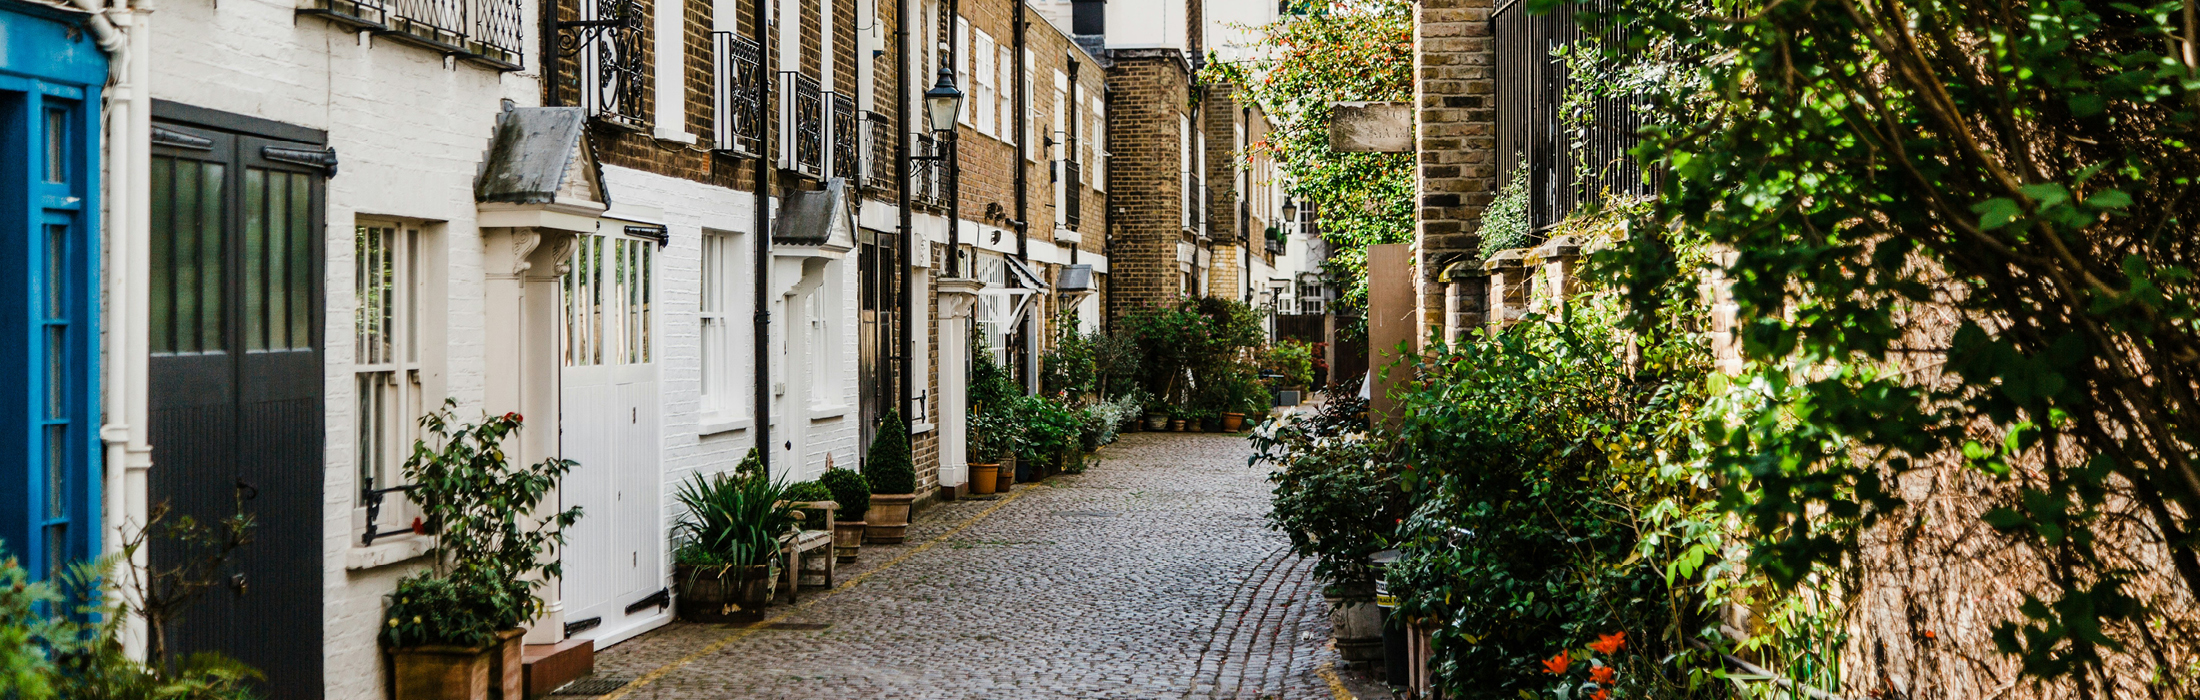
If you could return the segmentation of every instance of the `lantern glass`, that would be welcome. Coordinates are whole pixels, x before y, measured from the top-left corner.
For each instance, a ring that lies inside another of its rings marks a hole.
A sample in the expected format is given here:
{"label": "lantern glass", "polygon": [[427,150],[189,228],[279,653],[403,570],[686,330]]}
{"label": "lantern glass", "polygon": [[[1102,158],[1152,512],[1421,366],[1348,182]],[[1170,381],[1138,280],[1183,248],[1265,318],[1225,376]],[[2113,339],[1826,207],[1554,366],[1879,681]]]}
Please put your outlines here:
{"label": "lantern glass", "polygon": [[933,131],[944,131],[952,129],[958,116],[964,97],[963,93],[954,85],[952,73],[943,68],[935,85],[924,93],[923,97],[929,125]]}

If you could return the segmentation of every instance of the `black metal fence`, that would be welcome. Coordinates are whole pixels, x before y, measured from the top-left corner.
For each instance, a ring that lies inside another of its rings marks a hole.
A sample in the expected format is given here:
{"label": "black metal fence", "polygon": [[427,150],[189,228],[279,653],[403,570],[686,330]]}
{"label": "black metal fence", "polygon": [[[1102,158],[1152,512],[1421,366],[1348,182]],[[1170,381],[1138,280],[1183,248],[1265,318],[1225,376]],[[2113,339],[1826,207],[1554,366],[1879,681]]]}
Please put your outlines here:
{"label": "black metal fence", "polygon": [[861,186],[864,175],[861,165],[862,153],[860,147],[861,133],[854,99],[845,93],[832,92],[829,102],[831,107],[830,138],[831,149],[830,158],[832,166],[830,176],[846,178],[852,186]]}
{"label": "black metal fence", "polygon": [[1532,15],[1521,0],[1509,0],[1492,14],[1496,46],[1497,138],[1499,183],[1511,182],[1516,168],[1527,168],[1529,225],[1536,230],[1554,225],[1579,208],[1607,196],[1640,196],[1655,193],[1629,151],[1639,141],[1638,130],[1647,123],[1639,97],[1630,95],[1595,96],[1572,108],[1580,112],[1568,115],[1567,97],[1588,87],[1573,77],[1566,61],[1554,55],[1559,49],[1588,40],[1605,47],[1623,46],[1629,30],[1624,25],[1597,18],[1585,29],[1579,21],[1617,7],[1620,0],[1601,0],[1562,4],[1548,14]]}
{"label": "black metal fence", "polygon": [[572,55],[579,61],[581,104],[587,116],[632,129],[641,129],[648,121],[642,111],[645,86],[649,81],[643,48],[643,38],[639,26],[632,23],[633,8],[621,0],[581,0],[581,21],[627,20],[628,24],[587,36]]}
{"label": "black metal fence", "polygon": [[753,158],[761,153],[764,120],[762,94],[764,86],[761,50],[756,42],[731,32],[713,32],[714,79],[714,149]]}
{"label": "black metal fence", "polygon": [[[946,161],[937,159],[917,160],[913,158],[910,162],[910,198],[916,205],[943,209],[947,206],[948,170]],[[912,156],[937,156],[943,154],[948,143],[928,133],[913,134]]]}
{"label": "black metal fence", "polygon": [[785,165],[786,169],[814,178],[822,177],[824,150],[824,101],[820,83],[814,78],[794,71],[782,71],[782,90],[780,94],[784,111],[781,124],[789,140],[785,152],[789,159]]}

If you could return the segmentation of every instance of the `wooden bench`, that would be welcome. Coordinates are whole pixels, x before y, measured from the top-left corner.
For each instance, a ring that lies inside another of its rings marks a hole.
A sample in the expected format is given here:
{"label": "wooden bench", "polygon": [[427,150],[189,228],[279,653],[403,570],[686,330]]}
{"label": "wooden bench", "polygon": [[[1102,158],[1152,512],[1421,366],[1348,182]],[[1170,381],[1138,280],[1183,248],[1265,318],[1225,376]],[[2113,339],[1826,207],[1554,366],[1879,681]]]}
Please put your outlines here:
{"label": "wooden bench", "polygon": [[[839,506],[835,501],[790,502],[797,523],[792,530],[779,538],[784,565],[784,582],[790,604],[798,601],[800,584],[805,564],[822,560],[823,585],[828,588],[834,585],[836,559],[832,546],[834,519]],[[807,517],[807,510],[818,510],[824,513],[823,530],[802,530],[799,523]]]}

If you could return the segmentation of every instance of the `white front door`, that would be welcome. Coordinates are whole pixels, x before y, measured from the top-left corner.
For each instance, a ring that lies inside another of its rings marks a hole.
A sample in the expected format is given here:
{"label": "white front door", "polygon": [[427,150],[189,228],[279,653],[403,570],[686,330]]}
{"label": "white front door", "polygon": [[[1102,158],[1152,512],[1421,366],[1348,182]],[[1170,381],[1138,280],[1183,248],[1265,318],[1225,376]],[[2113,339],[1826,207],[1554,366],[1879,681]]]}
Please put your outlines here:
{"label": "white front door", "polygon": [[561,286],[564,310],[561,452],[579,465],[565,477],[561,494],[564,506],[581,506],[582,517],[571,531],[563,557],[565,619],[575,638],[595,639],[599,647],[620,641],[669,619],[669,612],[655,604],[639,605],[664,589],[661,558],[665,542],[660,503],[662,485],[653,291],[656,242],[613,235],[583,236]]}

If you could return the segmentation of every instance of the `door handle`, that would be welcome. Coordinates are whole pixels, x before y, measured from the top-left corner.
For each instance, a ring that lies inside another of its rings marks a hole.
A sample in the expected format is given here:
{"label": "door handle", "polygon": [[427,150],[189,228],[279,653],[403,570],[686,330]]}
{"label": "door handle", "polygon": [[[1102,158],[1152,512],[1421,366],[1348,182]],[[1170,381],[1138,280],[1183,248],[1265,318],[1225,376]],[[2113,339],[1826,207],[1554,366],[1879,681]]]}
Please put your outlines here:
{"label": "door handle", "polygon": [[240,493],[243,500],[254,500],[258,497],[259,493],[256,487],[247,482],[240,477],[234,478],[234,489]]}
{"label": "door handle", "polygon": [[229,581],[230,587],[234,589],[238,596],[244,596],[247,592],[248,585],[246,575],[243,573],[237,573],[232,576]]}

